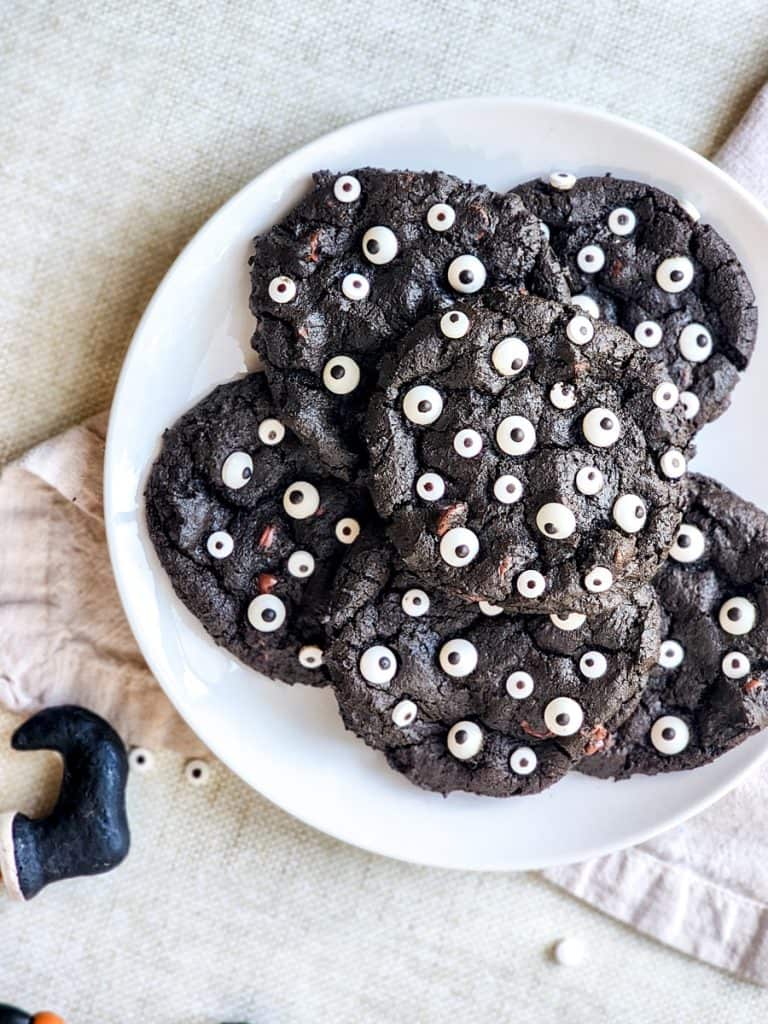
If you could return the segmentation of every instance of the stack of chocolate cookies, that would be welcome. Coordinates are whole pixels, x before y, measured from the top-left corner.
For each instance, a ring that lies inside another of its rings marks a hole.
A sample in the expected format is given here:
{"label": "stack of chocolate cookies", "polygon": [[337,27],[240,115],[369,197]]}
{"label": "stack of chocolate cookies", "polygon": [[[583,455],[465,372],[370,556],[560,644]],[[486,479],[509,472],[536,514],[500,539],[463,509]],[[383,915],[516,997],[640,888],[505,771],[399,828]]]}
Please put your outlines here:
{"label": "stack of chocolate cookies", "polygon": [[391,172],[366,168],[345,174],[317,173],[310,193],[283,221],[255,240],[251,259],[253,342],[266,370],[222,385],[170,427],[148,480],[146,506],[150,536],[178,595],[218,643],[259,671],[282,682],[332,686],[344,724],[417,785],[444,793],[456,790],[499,796],[538,792],[572,770],[615,777],[696,767],[730,748],[768,723],[768,516],[712,480],[687,473],[697,430],[723,412],[754,348],[758,317],[749,281],[729,244],[690,206],[645,183],[557,172],[502,194],[443,173]]}

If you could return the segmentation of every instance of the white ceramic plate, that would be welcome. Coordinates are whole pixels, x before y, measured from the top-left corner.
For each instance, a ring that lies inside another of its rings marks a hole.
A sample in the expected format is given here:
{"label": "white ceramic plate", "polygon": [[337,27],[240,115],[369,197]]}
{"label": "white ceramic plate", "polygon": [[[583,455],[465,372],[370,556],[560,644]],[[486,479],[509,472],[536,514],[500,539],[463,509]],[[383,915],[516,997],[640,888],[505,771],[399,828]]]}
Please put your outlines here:
{"label": "white ceramic plate", "polygon": [[[360,847],[409,861],[468,869],[522,869],[575,861],[642,841],[697,812],[725,793],[768,752],[768,733],[754,738],[715,763],[692,772],[613,783],[573,775],[539,796],[504,801],[456,793],[445,799],[412,786],[387,768],[383,758],[343,731],[330,692],[282,685],[257,675],[215,646],[174,596],[148,542],[142,510],[142,487],[163,429],[215,385],[252,367],[247,267],[250,238],[280,218],[302,196],[313,170],[325,167],[342,170],[366,164],[393,168],[441,169],[503,189],[551,169],[640,177],[692,202],[732,242],[750,274],[759,299],[768,297],[768,222],[765,211],[736,184],[703,158],[651,131],[599,113],[541,101],[490,98],[452,101],[394,111],[345,127],[284,158],[237,194],[203,227],[178,258],[147,308],[126,358],[113,405],[106,456],[105,499],[108,534],[115,575],[128,618],[151,669],[188,723],[220,758],[262,794],[305,822]],[[761,439],[768,435],[768,410],[763,383],[768,377],[768,339],[761,337],[751,371],[740,385],[731,411],[702,433],[696,468],[713,475],[768,509],[768,476],[762,466]]]}

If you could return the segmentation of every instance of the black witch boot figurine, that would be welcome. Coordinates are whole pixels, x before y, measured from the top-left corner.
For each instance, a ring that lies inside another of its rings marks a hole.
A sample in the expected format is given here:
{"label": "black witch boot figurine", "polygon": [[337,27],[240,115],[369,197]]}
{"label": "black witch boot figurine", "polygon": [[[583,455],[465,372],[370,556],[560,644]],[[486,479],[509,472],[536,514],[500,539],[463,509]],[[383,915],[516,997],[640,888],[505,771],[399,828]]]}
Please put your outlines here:
{"label": "black witch boot figurine", "polygon": [[106,872],[118,865],[128,854],[130,839],[125,807],[125,791],[128,769],[126,750],[121,739],[108,723],[90,711],[76,706],[58,706],[41,711],[17,729],[12,738],[12,746],[18,750],[52,749],[60,753],[65,764],[58,803],[45,819],[32,820],[17,811],[0,815],[0,878],[11,898],[28,901],[48,884],[63,879]]}

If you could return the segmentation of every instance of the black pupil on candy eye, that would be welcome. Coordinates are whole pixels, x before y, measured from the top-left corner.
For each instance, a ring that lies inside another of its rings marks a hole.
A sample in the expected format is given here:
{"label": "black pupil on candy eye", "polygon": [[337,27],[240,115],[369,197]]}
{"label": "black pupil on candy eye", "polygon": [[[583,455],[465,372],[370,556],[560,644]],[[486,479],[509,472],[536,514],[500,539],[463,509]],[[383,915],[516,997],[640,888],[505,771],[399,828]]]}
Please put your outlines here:
{"label": "black pupil on candy eye", "polygon": [[470,284],[474,280],[474,276],[471,270],[466,269],[459,272],[459,280],[464,284]]}
{"label": "black pupil on candy eye", "polygon": [[423,400],[418,403],[418,411],[422,413],[427,413],[432,410],[432,405],[430,401],[426,400]]}
{"label": "black pupil on candy eye", "polygon": [[517,689],[521,690],[525,688],[525,682],[522,680],[518,680],[517,684],[516,685]]}
{"label": "black pupil on candy eye", "polygon": [[460,744],[466,743],[467,737],[467,732],[464,730],[459,730],[455,735],[456,742]]}
{"label": "black pupil on candy eye", "polygon": [[290,491],[289,498],[290,504],[299,504],[303,500],[303,496],[302,492],[298,490]]}
{"label": "black pupil on candy eye", "polygon": [[362,284],[362,283],[359,278],[354,278],[352,284],[354,288],[360,288]]}
{"label": "black pupil on candy eye", "polygon": [[626,224],[628,222],[628,218],[626,214],[619,214],[617,219],[619,224],[622,225]]}
{"label": "black pupil on candy eye", "polygon": [[350,191],[352,187],[351,183],[349,182],[344,182],[342,186],[342,190],[346,192]]}
{"label": "black pupil on candy eye", "polygon": [[738,669],[740,665],[739,659],[734,658],[731,662],[731,667],[734,669]]}
{"label": "black pupil on candy eye", "polygon": [[444,221],[446,216],[444,212],[441,211],[437,213],[436,218],[439,221]]}
{"label": "black pupil on candy eye", "polygon": [[379,666],[382,670],[386,671],[390,666],[390,659],[386,657],[379,658]]}
{"label": "black pupil on candy eye", "polygon": [[534,589],[536,585],[535,581],[531,580],[530,579],[527,583],[527,588],[530,589]]}
{"label": "black pupil on candy eye", "polygon": [[523,767],[527,767],[529,762],[527,758],[521,758],[519,762],[519,766],[525,768]]}
{"label": "black pupil on candy eye", "polygon": [[705,334],[699,334],[696,339],[698,346],[703,348],[707,346],[708,340]]}
{"label": "black pupil on candy eye", "polygon": [[274,609],[267,608],[262,612],[262,617],[265,622],[273,622],[276,618],[276,613]]}
{"label": "black pupil on candy eye", "polygon": [[675,270],[670,273],[670,279],[675,282],[678,282],[683,279],[683,272],[680,270]]}
{"label": "black pupil on candy eye", "polygon": [[374,239],[369,239],[366,244],[367,249],[369,253],[376,254],[380,251],[380,245],[378,241]]}
{"label": "black pupil on candy eye", "polygon": [[593,471],[589,471],[591,472],[588,472],[587,477],[590,481],[595,479],[595,474]]}
{"label": "black pupil on candy eye", "polygon": [[569,715],[565,713],[561,713],[556,716],[556,723],[561,726],[565,726],[569,724],[570,719]]}
{"label": "black pupil on candy eye", "polygon": [[551,535],[556,534],[557,530],[556,526],[552,523],[547,523],[544,525],[544,529],[547,534]]}
{"label": "black pupil on candy eye", "polygon": [[456,555],[460,558],[466,557],[469,553],[469,549],[467,545],[458,545],[455,550]]}
{"label": "black pupil on candy eye", "polygon": [[202,773],[200,768],[194,768],[192,772],[193,777],[197,779],[198,777],[199,779]]}
{"label": "black pupil on candy eye", "polygon": [[727,618],[731,621],[737,621],[741,618],[741,613],[740,609],[733,607],[728,610],[727,614]]}
{"label": "black pupil on candy eye", "polygon": [[282,293],[286,291],[286,283],[282,282],[278,284],[277,289],[278,292]]}
{"label": "black pupil on candy eye", "polygon": [[246,480],[250,479],[252,475],[252,470],[246,466],[242,471],[242,478]]}
{"label": "black pupil on candy eye", "polygon": [[218,540],[215,544],[216,549],[218,550],[222,548],[223,546],[223,542]]}
{"label": "black pupil on candy eye", "polygon": [[346,526],[342,528],[342,533],[346,536],[350,535],[352,531],[350,526]]}
{"label": "black pupil on candy eye", "polygon": [[448,659],[449,664],[453,665],[457,665],[460,661],[460,655],[456,652],[452,652],[448,655]]}
{"label": "black pupil on candy eye", "polygon": [[644,515],[644,511],[643,507],[638,505],[635,509],[635,517],[640,520]]}
{"label": "black pupil on candy eye", "polygon": [[474,443],[472,438],[470,437],[465,437],[463,441],[464,448],[468,448],[472,447],[473,443]]}
{"label": "black pupil on candy eye", "polygon": [[600,426],[605,430],[610,430],[613,425],[613,421],[608,417],[604,417],[601,421]]}
{"label": "black pupil on candy eye", "polygon": [[593,253],[587,253],[584,258],[586,262],[592,262],[595,258]]}
{"label": "black pupil on candy eye", "polygon": [[303,574],[304,574],[309,571],[308,570],[308,566],[306,565],[300,565],[299,568],[299,572]]}
{"label": "black pupil on candy eye", "polygon": [[645,335],[648,337],[652,336],[654,332],[652,327],[647,327],[645,330]]}
{"label": "black pupil on candy eye", "polygon": [[593,667],[594,665],[594,660],[590,658],[585,660],[585,665],[588,667]]}
{"label": "black pupil on candy eye", "polygon": [[662,729],[662,738],[668,741],[674,740],[676,733],[674,729],[670,727]]}
{"label": "black pupil on candy eye", "polygon": [[511,494],[515,493],[516,487],[514,483],[508,483],[506,486],[506,491]]}
{"label": "black pupil on candy eye", "polygon": [[340,365],[334,365],[331,370],[331,377],[337,380],[341,378],[345,375],[345,369]]}
{"label": "black pupil on candy eye", "polygon": [[426,482],[423,486],[424,486],[424,490],[428,492],[432,491],[434,489],[434,485],[430,482]]}
{"label": "black pupil on candy eye", "polygon": [[512,360],[511,365],[511,369],[517,370],[521,368],[523,364],[522,359],[518,358]]}
{"label": "black pupil on candy eye", "polygon": [[524,431],[520,428],[515,428],[510,432],[510,436],[512,440],[519,443],[524,439]]}
{"label": "black pupil on candy eye", "polygon": [[269,432],[268,437],[270,440],[274,440],[277,436],[277,432],[273,430]]}
{"label": "black pupil on candy eye", "polygon": [[452,323],[454,323],[458,322],[459,318],[459,314],[457,313],[452,313],[449,318]]}
{"label": "black pupil on candy eye", "polygon": [[142,765],[145,761],[145,757],[143,754],[139,754],[136,758],[137,763]]}
{"label": "black pupil on candy eye", "polygon": [[668,402],[671,398],[671,394],[668,392],[664,392],[662,395],[662,399]]}
{"label": "black pupil on candy eye", "polygon": [[595,578],[593,582],[594,586],[598,587],[602,585],[602,581],[599,579]]}

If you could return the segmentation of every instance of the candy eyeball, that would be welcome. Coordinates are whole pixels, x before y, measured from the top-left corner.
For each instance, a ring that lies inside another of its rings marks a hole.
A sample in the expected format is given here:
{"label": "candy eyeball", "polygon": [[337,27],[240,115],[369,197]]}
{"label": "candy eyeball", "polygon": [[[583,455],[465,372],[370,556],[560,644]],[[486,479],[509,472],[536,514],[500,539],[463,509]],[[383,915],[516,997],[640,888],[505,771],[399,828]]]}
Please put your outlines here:
{"label": "candy eyeball", "polygon": [[693,524],[682,523],[679,528],[669,552],[670,557],[678,562],[689,563],[696,561],[703,555],[705,547],[705,539],[701,530]]}
{"label": "candy eyeball", "polygon": [[503,339],[496,344],[491,355],[491,360],[495,369],[501,376],[510,377],[517,375],[527,366],[529,359],[529,348],[522,340],[516,337],[509,337]]}
{"label": "candy eyeball", "polygon": [[594,319],[600,319],[600,308],[598,304],[593,298],[586,294],[578,294],[571,297],[570,304],[577,306]]}
{"label": "candy eyeball", "polygon": [[327,361],[323,369],[323,383],[326,389],[334,394],[341,395],[349,394],[356,389],[360,381],[360,370],[358,364],[348,356],[336,356]]}
{"label": "candy eyeball", "polygon": [[469,319],[466,314],[458,310],[451,310],[441,316],[440,323],[440,329],[442,334],[446,337],[452,339],[459,339],[465,336],[469,329],[470,324]]}
{"label": "candy eyeball", "polygon": [[532,423],[525,417],[514,415],[504,418],[498,425],[496,432],[496,441],[499,448],[506,454],[519,456],[528,453],[536,444],[536,433]]}
{"label": "candy eyeball", "polygon": [[662,667],[668,669],[673,669],[679,667],[683,662],[685,655],[684,649],[678,641],[674,640],[666,640],[661,645],[658,660],[658,664]]}
{"label": "candy eyeball", "polygon": [[335,180],[333,191],[335,198],[339,201],[345,203],[351,203],[358,199],[361,194],[361,183],[357,178],[351,175],[343,175]]}
{"label": "candy eyeball", "polygon": [[589,411],[582,419],[582,428],[584,436],[589,443],[597,447],[604,448],[610,447],[617,442],[621,434],[621,426],[615,413],[606,408],[599,407]]}
{"label": "candy eyeball", "polygon": [[416,491],[419,497],[426,501],[433,501],[440,500],[443,496],[445,492],[445,484],[443,478],[438,474],[431,471],[420,476],[416,482]]}
{"label": "candy eyeball", "polygon": [[407,419],[416,425],[422,426],[434,423],[441,415],[443,408],[443,400],[439,392],[434,388],[428,385],[418,385],[409,389],[403,399],[403,410]]}
{"label": "candy eyeball", "polygon": [[730,652],[723,657],[721,665],[724,675],[728,678],[734,680],[740,679],[745,677],[751,672],[751,664],[748,658],[743,654],[739,652]]}
{"label": "candy eyeball", "polygon": [[426,614],[430,607],[430,600],[427,594],[422,589],[414,588],[409,590],[402,596],[401,603],[402,610],[408,615],[412,617],[420,617]]}
{"label": "candy eyeball", "polygon": [[551,388],[549,394],[549,399],[553,406],[561,410],[570,410],[576,403],[576,392],[573,384],[565,382],[557,382]]}
{"label": "candy eyeball", "polygon": [[282,442],[285,436],[285,427],[278,419],[272,418],[267,418],[260,423],[258,429],[258,436],[260,441],[267,446],[275,446]]}
{"label": "candy eyeball", "polygon": [[314,645],[304,645],[299,649],[298,656],[299,663],[305,668],[312,669],[319,668],[323,663],[324,657],[322,649],[318,646]]}
{"label": "candy eyeball", "polygon": [[632,210],[626,207],[618,207],[610,212],[607,223],[609,230],[614,234],[621,236],[626,236],[630,234],[634,231],[637,222],[636,217]]}
{"label": "candy eyeball", "polygon": [[528,673],[521,670],[512,672],[507,678],[505,685],[508,695],[515,699],[524,699],[528,697],[533,693],[534,687],[534,681],[532,676]]}
{"label": "candy eyeball", "polygon": [[489,617],[494,617],[504,613],[504,607],[496,605],[484,600],[478,601],[478,607],[481,613]]}
{"label": "candy eyeball", "polygon": [[537,756],[533,750],[529,747],[518,747],[510,756],[509,763],[511,771],[517,775],[526,776],[532,773],[537,767]]}
{"label": "candy eyeball", "polygon": [[613,583],[613,574],[607,567],[601,566],[595,566],[585,575],[584,582],[585,588],[592,593],[601,593],[610,589]]}
{"label": "candy eyeball", "polygon": [[594,244],[590,244],[582,248],[578,253],[576,259],[577,265],[583,272],[591,274],[599,271],[604,267],[606,258],[604,250],[599,246]]}
{"label": "candy eyeball", "polygon": [[476,723],[468,721],[460,721],[450,728],[447,738],[447,747],[452,756],[462,761],[470,759],[478,755],[483,747],[483,735],[480,728]]}
{"label": "candy eyeball", "polygon": [[664,476],[670,479],[680,479],[686,472],[687,466],[685,458],[682,452],[676,448],[671,448],[661,455],[660,462],[660,468]]}
{"label": "candy eyeball", "polygon": [[600,492],[604,485],[604,480],[603,475],[597,467],[593,466],[587,466],[582,468],[577,472],[575,480],[577,490],[581,493],[587,496],[593,496]]}
{"label": "candy eyeball", "polygon": [[592,340],[594,336],[594,327],[589,319],[582,314],[577,314],[570,319],[566,326],[566,334],[571,343],[580,346],[585,344]]}
{"label": "candy eyeball", "polygon": [[344,544],[350,545],[356,541],[361,531],[361,527],[359,521],[352,517],[344,517],[337,522],[335,528],[335,535],[338,541]]}
{"label": "candy eyeball", "polygon": [[690,740],[690,734],[688,726],[683,720],[676,716],[667,715],[661,717],[655,721],[651,729],[650,737],[653,747],[661,754],[668,756],[679,754],[687,748]]}
{"label": "candy eyeball", "polygon": [[634,339],[642,346],[649,349],[657,347],[662,340],[663,335],[663,331],[660,325],[653,321],[642,321],[634,328]]}
{"label": "candy eyeball", "polygon": [[454,567],[463,567],[472,562],[479,552],[479,541],[477,535],[467,528],[461,527],[455,527],[447,531],[440,540],[440,554],[443,561]]}
{"label": "candy eyeball", "polygon": [[748,633],[754,628],[756,621],[756,610],[754,604],[745,597],[733,597],[724,602],[719,611],[718,620],[722,629],[730,635],[744,635]]}
{"label": "candy eyeball", "polygon": [[356,273],[348,273],[342,280],[341,288],[345,297],[353,301],[360,301],[366,299],[370,292],[370,283],[363,275]]}
{"label": "candy eyeball", "polygon": [[658,286],[664,291],[670,293],[678,293],[683,291],[691,284],[694,274],[693,265],[689,258],[681,256],[667,258],[657,267],[655,276]]}
{"label": "candy eyeball", "polygon": [[563,504],[555,502],[543,504],[538,511],[536,517],[536,525],[540,532],[547,537],[554,540],[566,539],[576,531],[576,520],[573,512]]}
{"label": "candy eyeball", "polygon": [[647,509],[643,500],[637,494],[622,494],[614,503],[612,511],[613,519],[620,528],[626,532],[632,534],[640,531],[645,526],[647,519]]}
{"label": "candy eyeball", "polygon": [[315,570],[315,560],[313,556],[310,552],[302,550],[297,550],[290,555],[287,562],[287,568],[290,575],[296,578],[307,578],[312,575]]}
{"label": "candy eyeball", "polygon": [[608,666],[606,658],[601,652],[595,651],[588,651],[580,658],[579,665],[579,669],[582,675],[588,679],[598,679],[605,675]]}
{"label": "candy eyeball", "polygon": [[486,282],[486,269],[480,260],[473,255],[465,254],[453,259],[448,268],[448,283],[455,291],[465,294],[471,294],[480,290]]}
{"label": "candy eyeball", "polygon": [[221,475],[222,481],[226,487],[235,490],[239,490],[247,484],[253,475],[253,460],[248,453],[241,451],[234,451],[226,458],[222,466]]}
{"label": "candy eyeball", "polygon": [[247,610],[247,618],[252,627],[261,632],[273,632],[280,628],[286,620],[286,609],[282,599],[272,594],[262,594],[253,599],[249,604]]}
{"label": "candy eyeball", "polygon": [[579,704],[571,698],[562,696],[554,699],[547,704],[544,710],[544,722],[549,732],[562,737],[573,735],[578,732],[583,723],[583,711]]}
{"label": "candy eyeball", "polygon": [[234,546],[233,539],[229,533],[223,530],[221,531],[216,531],[209,535],[206,544],[207,552],[214,558],[219,559],[223,559],[227,557],[232,553]]}
{"label": "candy eyeball", "polygon": [[453,442],[453,447],[457,454],[464,458],[472,458],[477,456],[481,452],[483,445],[483,440],[480,434],[476,431],[470,428],[466,428],[459,431],[455,436]]}
{"label": "candy eyeball", "polygon": [[554,171],[549,176],[549,183],[552,187],[561,191],[570,191],[575,185],[577,180],[576,176],[569,172],[561,171]]}
{"label": "candy eyeball", "polygon": [[299,520],[308,518],[316,513],[320,505],[320,496],[316,487],[307,481],[298,481],[291,484],[285,491],[283,497],[283,507],[289,517]]}
{"label": "candy eyeball", "polygon": [[536,570],[525,570],[517,577],[516,584],[516,588],[520,596],[531,599],[539,598],[544,592],[546,588],[546,581],[544,576]]}
{"label": "candy eyeball", "polygon": [[359,660],[359,671],[363,678],[371,684],[379,686],[387,686],[397,673],[398,668],[396,656],[392,650],[386,646],[377,644],[364,651]]}
{"label": "candy eyeball", "polygon": [[574,631],[582,626],[586,620],[586,615],[578,612],[570,612],[565,614],[555,613],[551,613],[549,617],[551,622],[559,629],[568,632]]}
{"label": "candy eyeball", "polygon": [[275,302],[281,304],[287,303],[291,301],[295,298],[297,290],[295,282],[289,277],[284,275],[280,275],[271,280],[268,287],[268,294],[270,299]]}
{"label": "candy eyeball", "polygon": [[674,408],[679,399],[679,391],[676,385],[670,381],[663,381],[656,386],[653,392],[653,401],[656,406],[664,411],[669,411]]}
{"label": "candy eyeball", "polygon": [[539,222],[539,227],[542,238],[547,242],[549,242],[551,235],[550,229],[548,225],[543,222]]}
{"label": "candy eyeball", "polygon": [[523,494],[523,489],[521,481],[516,477],[510,474],[504,474],[495,481],[493,490],[495,499],[503,504],[513,504],[520,500]]}
{"label": "candy eyeball", "polygon": [[713,347],[713,341],[711,333],[704,325],[697,323],[691,323],[682,329],[678,338],[678,347],[682,356],[690,362],[698,363],[706,361],[712,353]]}
{"label": "candy eyeball", "polygon": [[698,414],[700,410],[700,401],[697,395],[690,391],[684,391],[680,393],[680,400],[683,406],[685,419],[690,420],[694,419]]}
{"label": "candy eyeball", "polygon": [[449,676],[459,678],[471,674],[477,666],[478,654],[476,647],[469,641],[460,638],[450,640],[441,647],[439,654],[439,662],[442,669]]}
{"label": "candy eyeball", "polygon": [[427,215],[427,223],[429,227],[436,231],[441,232],[448,230],[454,224],[456,216],[455,211],[450,205],[443,203],[438,203],[429,208]]}
{"label": "candy eyeball", "polygon": [[398,253],[398,241],[393,231],[385,226],[376,226],[367,230],[363,236],[362,245],[363,254],[369,262],[375,265],[383,265],[391,262]]}
{"label": "candy eyeball", "polygon": [[403,728],[408,726],[415,720],[418,710],[416,705],[411,699],[403,699],[396,704],[391,713],[391,719],[394,725],[399,728]]}

